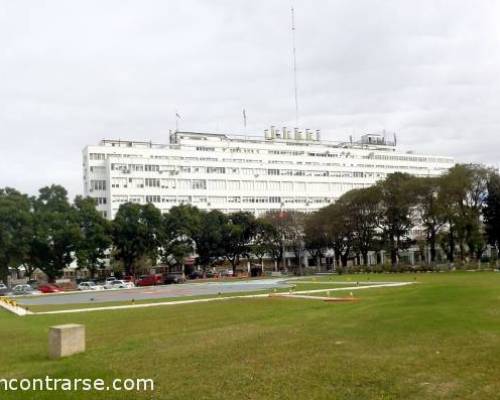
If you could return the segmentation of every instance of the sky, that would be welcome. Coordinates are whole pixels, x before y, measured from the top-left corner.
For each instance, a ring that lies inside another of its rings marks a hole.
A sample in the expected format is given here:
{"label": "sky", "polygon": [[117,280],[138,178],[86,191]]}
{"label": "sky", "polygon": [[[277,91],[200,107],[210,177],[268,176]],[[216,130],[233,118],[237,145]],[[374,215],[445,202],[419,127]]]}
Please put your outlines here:
{"label": "sky", "polygon": [[167,142],[169,129],[175,129],[177,111],[180,130],[237,134],[244,134],[242,110],[247,110],[247,135],[261,135],[268,126],[296,126],[292,53],[291,4],[295,10],[299,120],[300,128],[321,129],[323,139],[343,141],[369,132],[396,132],[401,149],[455,157],[458,162],[479,162],[497,166],[500,137],[500,1],[358,0],[214,0],[56,1],[0,0],[0,187],[9,186],[34,195],[39,188],[54,183],[66,186],[71,197],[82,193],[82,149],[103,139],[128,139]]}

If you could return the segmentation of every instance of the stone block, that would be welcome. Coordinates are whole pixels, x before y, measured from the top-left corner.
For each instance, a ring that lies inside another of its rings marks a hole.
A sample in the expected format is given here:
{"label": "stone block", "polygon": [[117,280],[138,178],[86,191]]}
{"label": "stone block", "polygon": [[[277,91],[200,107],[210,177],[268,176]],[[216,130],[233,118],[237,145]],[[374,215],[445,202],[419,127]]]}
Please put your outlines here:
{"label": "stone block", "polygon": [[64,325],[53,326],[49,328],[49,357],[53,359],[67,356],[85,351],[85,326],[78,324],[66,324]]}

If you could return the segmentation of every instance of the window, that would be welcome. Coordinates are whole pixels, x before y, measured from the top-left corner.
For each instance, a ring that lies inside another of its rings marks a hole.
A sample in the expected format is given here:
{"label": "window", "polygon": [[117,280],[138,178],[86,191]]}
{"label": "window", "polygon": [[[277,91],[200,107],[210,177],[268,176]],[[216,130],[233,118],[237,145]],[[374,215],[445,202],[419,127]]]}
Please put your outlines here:
{"label": "window", "polygon": [[102,190],[106,190],[106,181],[104,180],[90,180],[91,190],[98,190],[96,191]]}
{"label": "window", "polygon": [[159,171],[159,165],[150,165],[146,164],[144,167],[145,171],[151,172],[155,172]]}
{"label": "window", "polygon": [[194,189],[206,189],[206,180],[192,180],[192,183],[191,188]]}
{"label": "window", "polygon": [[225,174],[225,168],[223,167],[207,167],[207,173],[212,173]]}
{"label": "window", "polygon": [[97,205],[103,205],[107,204],[107,198],[105,197],[98,197],[94,198],[96,202]]}
{"label": "window", "polygon": [[160,203],[161,200],[159,195],[147,195],[146,198],[146,202],[149,203]]}
{"label": "window", "polygon": [[256,181],[255,184],[255,190],[262,191],[266,191],[267,189],[267,181]]}
{"label": "window", "polygon": [[154,178],[146,178],[145,181],[145,186],[148,187],[160,187],[160,179]]}
{"label": "window", "polygon": [[227,181],[227,189],[230,190],[239,190],[240,188],[240,181]]}

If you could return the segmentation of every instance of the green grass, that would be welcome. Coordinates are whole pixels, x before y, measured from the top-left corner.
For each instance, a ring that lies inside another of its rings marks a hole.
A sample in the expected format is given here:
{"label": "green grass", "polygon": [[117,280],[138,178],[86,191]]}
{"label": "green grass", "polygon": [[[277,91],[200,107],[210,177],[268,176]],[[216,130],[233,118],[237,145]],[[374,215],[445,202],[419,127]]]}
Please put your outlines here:
{"label": "green grass", "polygon": [[[276,298],[233,300],[221,302],[78,314],[35,316],[20,318],[6,312],[0,312],[0,378],[17,377],[98,377],[110,382],[113,378],[146,377],[155,379],[155,393],[42,392],[34,393],[2,393],[1,398],[60,399],[404,399],[492,399],[500,397],[500,382],[498,378],[500,354],[500,274],[490,272],[341,276],[333,279],[360,281],[367,279],[406,281],[416,279],[423,284],[396,288],[362,289],[355,294],[361,301],[354,303],[327,303],[320,301]],[[54,362],[47,357],[47,335],[49,326],[63,323],[83,323],[87,331],[87,352]]]}

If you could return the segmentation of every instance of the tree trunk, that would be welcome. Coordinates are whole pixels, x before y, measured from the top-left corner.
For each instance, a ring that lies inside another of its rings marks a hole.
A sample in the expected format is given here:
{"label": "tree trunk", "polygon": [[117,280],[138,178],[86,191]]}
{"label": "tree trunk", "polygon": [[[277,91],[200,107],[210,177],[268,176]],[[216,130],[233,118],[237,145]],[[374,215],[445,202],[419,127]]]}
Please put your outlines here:
{"label": "tree trunk", "polygon": [[436,234],[435,229],[432,229],[431,231],[429,243],[430,247],[430,261],[431,263],[435,263],[436,259]]}
{"label": "tree trunk", "polygon": [[363,251],[362,253],[363,265],[368,266],[368,251]]}

